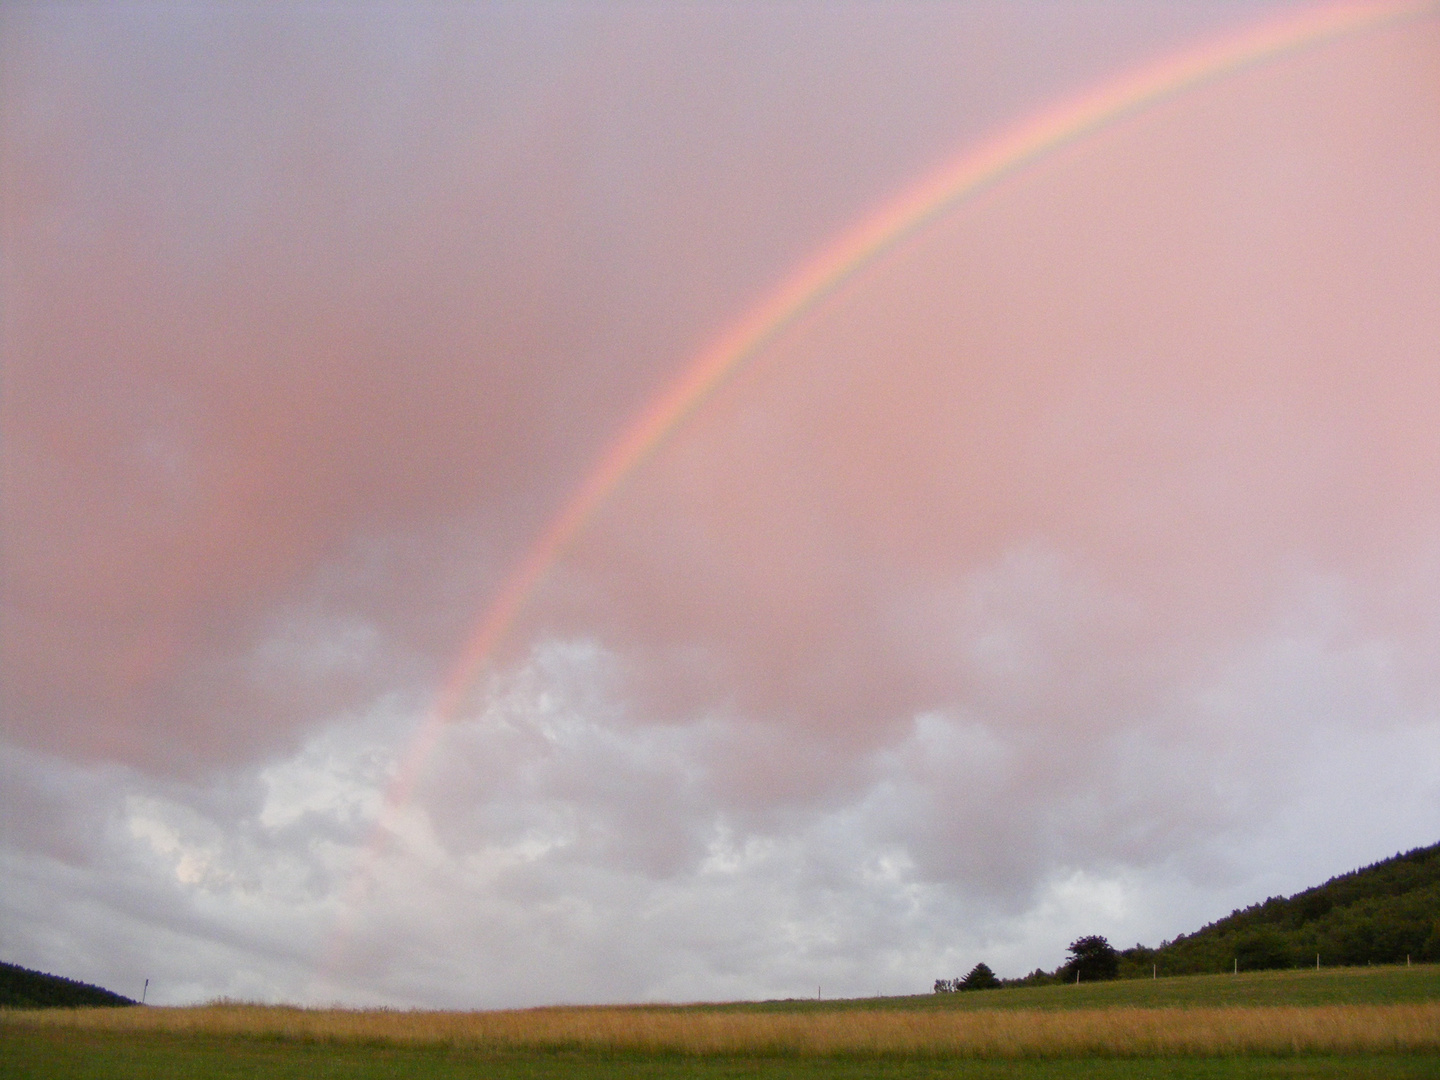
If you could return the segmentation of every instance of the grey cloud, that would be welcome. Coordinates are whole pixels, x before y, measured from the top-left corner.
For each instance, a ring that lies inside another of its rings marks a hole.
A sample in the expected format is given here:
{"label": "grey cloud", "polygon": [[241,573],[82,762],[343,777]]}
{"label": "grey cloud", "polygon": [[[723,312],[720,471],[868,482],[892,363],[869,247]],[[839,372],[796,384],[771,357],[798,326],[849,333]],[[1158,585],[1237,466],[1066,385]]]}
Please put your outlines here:
{"label": "grey cloud", "polygon": [[154,15],[42,8],[3,15],[7,223],[3,666],[4,947],[6,958],[133,992],[148,975],[161,1002],[230,996],[461,1006],[919,990],[984,958],[1006,975],[1053,963],[1079,932],[1147,942],[1434,837],[1440,818],[1435,370],[1434,29],[1339,44],[1170,103],[1061,154],[930,229],[760,357],[632,476],[558,563],[441,738],[404,806],[386,804],[440,677],[503,574],[644,397],[784,270],[925,166],[1054,94],[1269,5],[1027,7],[1008,4],[917,8],[588,8]]}

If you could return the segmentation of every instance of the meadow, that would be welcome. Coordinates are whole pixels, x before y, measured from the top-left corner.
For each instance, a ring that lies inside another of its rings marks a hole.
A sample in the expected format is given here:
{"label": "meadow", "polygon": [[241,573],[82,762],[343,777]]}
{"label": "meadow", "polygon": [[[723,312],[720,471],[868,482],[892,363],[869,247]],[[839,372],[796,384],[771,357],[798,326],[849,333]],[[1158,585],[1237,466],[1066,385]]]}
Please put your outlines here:
{"label": "meadow", "polygon": [[6,1077],[344,1076],[601,1077],[619,1076],[910,1077],[1368,1076],[1440,1076],[1440,966],[1426,965],[1192,977],[830,1002],[788,1001],[670,1006],[566,1007],[480,1012],[315,1009],[227,1003],[181,1008],[7,1010],[0,1014],[0,1064]]}

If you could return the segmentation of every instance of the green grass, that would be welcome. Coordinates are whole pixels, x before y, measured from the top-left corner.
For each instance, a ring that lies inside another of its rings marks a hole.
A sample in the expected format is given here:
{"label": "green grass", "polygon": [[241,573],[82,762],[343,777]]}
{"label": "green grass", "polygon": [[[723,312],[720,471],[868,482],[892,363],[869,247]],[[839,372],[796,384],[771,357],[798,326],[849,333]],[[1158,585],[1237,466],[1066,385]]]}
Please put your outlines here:
{"label": "green grass", "polygon": [[801,1011],[856,1008],[1015,1009],[1068,1009],[1124,1006],[1157,1007],[1395,1004],[1440,1000],[1440,964],[1314,969],[1110,981],[1075,985],[1007,988],[994,990],[881,998],[820,1001],[805,999],[703,1006],[722,1010]]}
{"label": "green grass", "polygon": [[[304,1078],[466,1080],[617,1080],[621,1077],[708,1080],[757,1076],[770,1080],[927,1080],[931,1078],[1049,1080],[1084,1077],[1111,1080],[1150,1078],[1310,1078],[1353,1077],[1399,1080],[1440,1077],[1440,1053],[1390,1053],[1367,1056],[1091,1057],[999,1060],[773,1056],[699,1056],[561,1051],[496,1052],[492,1050],[236,1036],[124,1033],[0,1024],[0,1075],[9,1080],[64,1077],[76,1080],[241,1080]],[[849,1001],[788,1001],[692,1006],[704,1010],[804,1011],[883,1007],[953,1009],[1091,1009],[1118,1006],[1238,1006],[1408,1003],[1440,1000],[1440,965],[1202,976]]]}
{"label": "green grass", "polygon": [[1222,1078],[1308,1080],[1348,1077],[1382,1080],[1418,1080],[1440,1075],[1440,1055],[1384,1055],[1364,1058],[1331,1056],[1214,1058],[933,1061],[760,1058],[696,1058],[562,1053],[498,1054],[440,1048],[319,1044],[201,1036],[107,1035],[91,1032],[30,1029],[0,1033],[0,1072],[9,1080],[197,1080],[462,1080],[601,1080],[679,1078],[698,1080],[762,1077],[766,1080],[999,1080],[1006,1077],[1021,1080],[1145,1080],[1155,1077],[1207,1080]]}

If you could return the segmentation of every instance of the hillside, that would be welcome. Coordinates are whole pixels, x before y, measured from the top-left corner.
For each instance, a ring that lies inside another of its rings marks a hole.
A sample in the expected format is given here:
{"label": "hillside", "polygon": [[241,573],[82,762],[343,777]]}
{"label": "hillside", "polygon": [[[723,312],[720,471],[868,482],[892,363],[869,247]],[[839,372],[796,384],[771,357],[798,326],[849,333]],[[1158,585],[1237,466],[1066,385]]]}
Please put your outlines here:
{"label": "hillside", "polygon": [[1190,974],[1231,971],[1237,960],[1241,971],[1314,965],[1317,953],[1323,965],[1404,964],[1408,956],[1417,962],[1440,960],[1440,845],[1415,849],[1342,875],[1290,897],[1271,897],[1154,949],[1139,946],[1122,951],[1121,977],[1149,977],[1155,964],[1161,974]]}
{"label": "hillside", "polygon": [[0,1007],[19,1008],[73,1007],[80,1006],[126,1006],[138,1004],[133,1000],[96,986],[65,978],[34,971],[12,964],[0,962]]}

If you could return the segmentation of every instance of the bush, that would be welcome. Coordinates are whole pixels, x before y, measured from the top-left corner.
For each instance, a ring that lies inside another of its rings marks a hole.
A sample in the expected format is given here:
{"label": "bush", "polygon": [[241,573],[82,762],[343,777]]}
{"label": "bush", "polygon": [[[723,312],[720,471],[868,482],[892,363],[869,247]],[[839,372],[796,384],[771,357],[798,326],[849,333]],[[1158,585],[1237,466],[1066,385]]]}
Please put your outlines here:
{"label": "bush", "polygon": [[1047,986],[1056,983],[1056,976],[1038,967],[1030,973],[1016,980],[1010,980],[1009,985],[1028,986]]}

